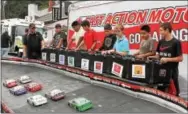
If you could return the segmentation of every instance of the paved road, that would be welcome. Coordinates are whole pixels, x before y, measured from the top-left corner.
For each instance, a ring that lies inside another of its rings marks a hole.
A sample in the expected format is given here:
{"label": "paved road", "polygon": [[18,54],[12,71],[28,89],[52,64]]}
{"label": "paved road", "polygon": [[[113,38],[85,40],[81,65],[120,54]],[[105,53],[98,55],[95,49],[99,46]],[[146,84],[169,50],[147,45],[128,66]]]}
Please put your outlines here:
{"label": "paved road", "polygon": [[[76,97],[80,97],[81,96],[89,99],[93,102],[94,106],[94,108],[85,112],[90,113],[138,113],[172,113],[172,111],[168,109],[162,107],[156,104],[139,99],[126,95],[125,94],[116,92],[112,90],[103,88],[96,86],[74,79],[68,77],[61,74],[56,73],[46,70],[38,68],[26,66],[2,63],[2,81],[6,80],[4,79],[12,78],[16,79],[23,75],[27,75],[31,77],[32,77],[33,80],[42,84],[44,88],[40,91],[33,94],[29,93],[21,96],[13,96],[13,95],[9,93],[8,89],[4,87],[2,87],[2,99],[17,113],[22,113],[31,112],[29,113],[39,112],[43,113],[48,112],[53,113],[51,112],[58,113],[75,113],[77,112],[73,109],[68,107],[67,102],[72,99]],[[26,101],[27,97],[37,94],[43,94],[52,89],[54,88],[58,88],[66,91],[66,98],[57,102],[52,102],[54,101],[49,100],[48,104],[42,106],[36,107],[30,106]]]}

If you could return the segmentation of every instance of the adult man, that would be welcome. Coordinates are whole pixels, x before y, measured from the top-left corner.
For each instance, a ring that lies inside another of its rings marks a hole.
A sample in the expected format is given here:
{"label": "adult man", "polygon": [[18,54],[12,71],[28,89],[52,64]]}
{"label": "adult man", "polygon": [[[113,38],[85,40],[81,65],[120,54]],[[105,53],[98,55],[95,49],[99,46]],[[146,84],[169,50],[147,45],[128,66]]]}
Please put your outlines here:
{"label": "adult man", "polygon": [[92,51],[96,50],[97,38],[96,31],[94,31],[94,30],[90,28],[90,24],[89,21],[85,20],[81,23],[81,25],[85,31],[84,38],[83,40],[77,48],[76,50],[79,50],[85,43],[86,47],[86,48],[88,51]]}
{"label": "adult man", "polygon": [[114,31],[116,35],[117,39],[113,47],[113,49],[105,51],[102,51],[102,54],[106,54],[109,53],[107,54],[113,53],[123,56],[127,55],[128,53],[129,55],[129,43],[127,39],[123,33],[124,29],[123,25],[118,24],[118,26],[117,24],[114,30]]}
{"label": "adult man", "polygon": [[105,35],[104,41],[102,47],[99,48],[100,51],[109,50],[113,48],[114,44],[115,43],[117,38],[116,39],[116,35],[112,33],[112,26],[110,24],[106,24],[104,27],[104,31]]}
{"label": "adult man", "polygon": [[149,56],[155,55],[155,47],[153,39],[150,38],[150,33],[149,35],[150,31],[150,27],[147,25],[143,25],[140,30],[140,34],[142,41],[141,40],[139,51],[134,54],[135,57],[136,55],[136,57],[141,59],[145,59]]}
{"label": "adult man", "polygon": [[29,26],[29,32],[27,36],[24,40],[24,46],[23,57],[26,57],[30,59],[40,59],[41,57],[41,49],[44,48],[44,42],[42,36],[39,32],[36,32],[36,29],[35,24],[31,23]]}
{"label": "adult man", "polygon": [[9,51],[9,47],[10,47],[12,42],[11,41],[11,37],[9,36],[7,31],[5,31],[1,36],[1,57],[7,56]]}
{"label": "adult man", "polygon": [[58,49],[62,47],[66,48],[67,46],[67,34],[66,36],[65,32],[62,32],[61,27],[61,25],[60,24],[56,24],[55,27],[55,32],[56,32],[54,36],[53,37],[52,41],[51,41],[49,46],[53,46],[51,47]]}
{"label": "adult man", "polygon": [[[76,45],[76,49],[78,47],[83,40],[83,39],[85,32],[81,26],[81,25],[78,21],[74,21],[72,24],[72,27],[74,30],[75,31],[69,43],[68,44],[67,49],[69,49],[70,45],[74,42]],[[80,46],[80,49],[85,49],[85,45],[84,44],[81,48]]]}
{"label": "adult man", "polygon": [[162,35],[163,39],[159,41],[157,48],[157,54],[158,55],[149,57],[150,58],[159,58],[162,65],[163,64],[167,66],[165,67],[171,68],[172,72],[172,78],[174,82],[176,89],[177,94],[175,95],[179,96],[179,92],[180,92],[179,88],[179,84],[178,80],[179,72],[178,68],[179,62],[183,61],[182,53],[181,42],[175,38],[173,38],[171,33],[172,31],[172,27],[170,23],[162,23],[160,26],[160,34]]}

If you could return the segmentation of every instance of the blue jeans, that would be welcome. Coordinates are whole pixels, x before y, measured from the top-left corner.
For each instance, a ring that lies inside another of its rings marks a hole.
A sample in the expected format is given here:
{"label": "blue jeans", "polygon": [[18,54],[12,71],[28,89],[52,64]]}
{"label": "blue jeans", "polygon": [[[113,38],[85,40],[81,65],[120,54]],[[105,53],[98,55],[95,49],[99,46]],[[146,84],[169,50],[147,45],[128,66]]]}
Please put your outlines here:
{"label": "blue jeans", "polygon": [[5,57],[8,56],[9,48],[1,48],[1,57]]}

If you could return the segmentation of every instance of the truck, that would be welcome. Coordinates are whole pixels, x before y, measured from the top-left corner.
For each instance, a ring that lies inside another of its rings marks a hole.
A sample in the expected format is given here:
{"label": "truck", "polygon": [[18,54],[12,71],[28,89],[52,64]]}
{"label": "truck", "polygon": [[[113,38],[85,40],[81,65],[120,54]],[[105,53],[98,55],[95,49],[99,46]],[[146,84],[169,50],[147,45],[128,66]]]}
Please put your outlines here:
{"label": "truck", "polygon": [[17,18],[10,18],[12,19],[7,19],[1,20],[1,23],[2,33],[6,31],[7,31],[10,37],[11,37],[12,45],[10,47],[9,54],[15,55],[21,57],[23,53],[23,45],[22,40],[25,33],[25,29],[28,28],[30,23],[34,23],[36,26],[36,31],[40,32],[43,36],[44,38],[45,36],[45,31],[46,31],[44,27],[44,22],[40,21],[31,20],[27,18],[23,19]]}
{"label": "truck", "polygon": [[[172,36],[180,40],[182,45],[183,61],[179,65],[179,74],[180,92],[180,96],[187,99],[188,93],[188,86],[187,88],[188,79],[187,75],[188,75],[187,65],[188,61],[188,25],[187,27],[188,21],[188,12],[187,1],[78,1],[73,3],[69,7],[68,30],[68,41],[74,33],[74,32],[71,26],[71,23],[76,20],[82,21],[87,20],[90,22],[91,28],[95,30],[98,36],[96,39],[102,43],[97,43],[97,47],[101,46],[104,39],[104,32],[103,26],[107,23],[111,24],[113,27],[117,24],[121,24],[124,25],[124,31],[125,35],[129,41],[130,49],[130,54],[131,54],[138,50],[141,40],[139,32],[141,25],[148,24],[151,29],[151,36],[155,41],[155,46],[161,38],[159,31],[159,26],[160,28],[159,22],[171,22],[173,29]],[[73,43],[71,46],[72,47],[76,46]]]}

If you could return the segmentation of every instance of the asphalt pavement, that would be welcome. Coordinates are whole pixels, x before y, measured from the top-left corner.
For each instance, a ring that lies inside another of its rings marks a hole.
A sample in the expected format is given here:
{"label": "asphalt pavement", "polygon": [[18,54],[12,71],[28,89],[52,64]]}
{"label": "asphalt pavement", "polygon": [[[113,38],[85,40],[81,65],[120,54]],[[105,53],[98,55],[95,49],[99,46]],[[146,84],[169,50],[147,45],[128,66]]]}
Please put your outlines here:
{"label": "asphalt pavement", "polygon": [[[30,76],[34,82],[37,82],[42,84],[43,88],[42,90],[34,93],[30,93],[30,92],[24,95],[19,96],[15,96],[9,93],[8,89],[7,88],[2,86],[2,99],[14,112],[19,113],[37,113],[35,112],[42,113],[74,113],[78,112],[71,108],[67,105],[68,101],[74,98],[80,97],[84,97],[90,100],[91,100],[94,105],[93,109],[86,111],[88,113],[173,113],[173,111],[150,102],[133,97],[125,94],[114,91],[110,89],[102,88],[88,83],[65,76],[61,74],[35,67],[18,65],[3,63],[2,64],[2,81],[6,80],[7,79],[17,79],[21,76],[26,75]],[[38,107],[34,107],[28,104],[27,105],[26,99],[30,96],[38,94],[44,95],[47,91],[57,88],[65,91],[66,95],[65,99],[55,102],[50,100],[49,99],[47,104]]]}

